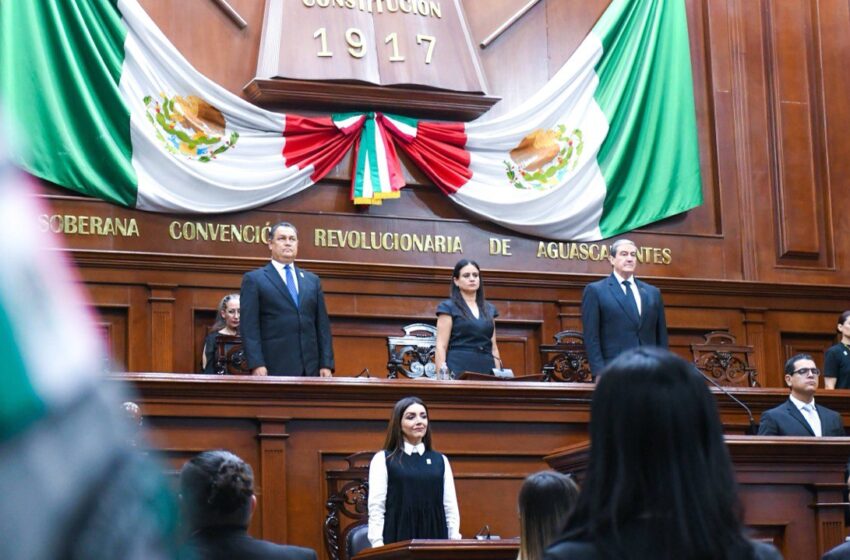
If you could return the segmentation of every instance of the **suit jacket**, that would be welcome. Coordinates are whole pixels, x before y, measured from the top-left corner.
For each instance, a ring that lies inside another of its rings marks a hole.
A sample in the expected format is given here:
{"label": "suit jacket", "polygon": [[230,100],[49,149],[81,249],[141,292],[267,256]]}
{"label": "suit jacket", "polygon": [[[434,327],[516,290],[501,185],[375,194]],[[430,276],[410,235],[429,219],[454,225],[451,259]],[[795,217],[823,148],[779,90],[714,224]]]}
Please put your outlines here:
{"label": "suit jacket", "polygon": [[299,291],[297,307],[284,282],[271,262],[264,267],[246,273],[243,277],[241,289],[241,319],[240,330],[249,368],[266,367],[270,375],[318,376],[320,368],[334,369],[334,361],[329,320],[319,278],[314,274],[295,267]]}
{"label": "suit jacket", "polygon": [[[815,436],[814,432],[808,422],[790,399],[780,405],[764,412],[761,417],[758,435],[805,436]],[[817,403],[815,407],[820,419],[823,436],[834,436],[841,437],[845,436],[845,432],[840,414]]]}
{"label": "suit jacket", "polygon": [[823,555],[822,560],[850,560],[850,542],[846,542],[833,548],[828,551]]}
{"label": "suit jacket", "polygon": [[668,342],[665,313],[660,291],[656,287],[634,278],[641,300],[641,313],[638,319],[628,305],[625,292],[612,273],[608,277],[588,285],[584,289],[582,303],[582,317],[584,341],[592,374],[596,375],[612,360],[625,350],[645,345],[668,347]]}
{"label": "suit jacket", "polygon": [[253,538],[248,535],[246,529],[241,527],[215,527],[201,530],[192,535],[180,556],[181,560],[317,560],[317,555],[315,551],[309,548],[277,544]]}

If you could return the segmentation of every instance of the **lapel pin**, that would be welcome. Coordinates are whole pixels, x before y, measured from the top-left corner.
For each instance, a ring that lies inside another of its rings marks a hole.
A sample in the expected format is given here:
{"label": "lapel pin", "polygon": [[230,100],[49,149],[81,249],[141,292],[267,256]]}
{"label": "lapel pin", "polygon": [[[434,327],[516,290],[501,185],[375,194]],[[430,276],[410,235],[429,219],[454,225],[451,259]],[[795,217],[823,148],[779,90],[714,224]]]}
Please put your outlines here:
{"label": "lapel pin", "polygon": [[431,463],[431,459],[429,458],[426,459],[426,464],[430,465]]}

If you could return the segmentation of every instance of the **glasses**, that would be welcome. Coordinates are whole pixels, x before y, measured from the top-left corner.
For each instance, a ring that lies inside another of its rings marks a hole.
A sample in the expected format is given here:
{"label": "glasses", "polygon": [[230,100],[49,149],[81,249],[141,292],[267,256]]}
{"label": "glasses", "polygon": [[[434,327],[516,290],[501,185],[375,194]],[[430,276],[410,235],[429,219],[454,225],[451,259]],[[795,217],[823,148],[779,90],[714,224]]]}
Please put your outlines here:
{"label": "glasses", "polygon": [[804,376],[810,374],[814,376],[819,376],[821,371],[817,368],[802,368],[791,372],[794,374],[798,374]]}

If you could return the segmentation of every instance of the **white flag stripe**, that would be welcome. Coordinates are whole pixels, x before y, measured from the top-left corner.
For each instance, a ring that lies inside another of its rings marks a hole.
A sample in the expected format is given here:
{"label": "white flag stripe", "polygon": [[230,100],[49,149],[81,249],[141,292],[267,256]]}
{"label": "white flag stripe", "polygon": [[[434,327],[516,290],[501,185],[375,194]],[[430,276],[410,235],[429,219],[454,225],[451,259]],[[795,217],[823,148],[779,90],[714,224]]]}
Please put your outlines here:
{"label": "white flag stripe", "polygon": [[[251,105],[200,74],[179,54],[136,2],[123,0],[118,3],[128,32],[125,44],[125,57],[120,89],[131,112],[131,136],[133,144],[133,163],[138,179],[137,207],[143,210],[172,212],[176,210],[205,213],[229,212],[261,206],[292,195],[311,185],[312,165],[301,169],[286,167],[283,157],[285,116]],[[237,144],[226,152],[226,164],[215,160],[204,162],[170,153],[156,135],[147,115],[149,109],[143,101],[147,95],[161,101],[160,95],[199,96],[226,116],[226,137],[234,131],[240,134]]]}

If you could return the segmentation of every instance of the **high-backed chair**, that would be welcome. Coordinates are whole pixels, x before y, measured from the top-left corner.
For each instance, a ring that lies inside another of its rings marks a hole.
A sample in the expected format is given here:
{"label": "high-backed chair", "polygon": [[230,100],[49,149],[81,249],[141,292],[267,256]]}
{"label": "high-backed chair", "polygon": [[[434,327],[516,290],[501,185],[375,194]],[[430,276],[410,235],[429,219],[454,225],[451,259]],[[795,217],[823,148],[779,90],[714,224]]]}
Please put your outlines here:
{"label": "high-backed chair", "polygon": [[541,345],[540,350],[543,363],[543,381],[577,382],[592,383],[592,378],[582,333],[574,330],[566,330],[554,334],[555,344]]}
{"label": "high-backed chair", "polygon": [[387,338],[389,358],[388,365],[388,378],[397,378],[401,376],[414,379],[421,378],[434,378],[436,371],[434,360],[436,341],[436,326],[420,323],[404,326],[404,336]]}
{"label": "high-backed chair", "polygon": [[348,532],[345,540],[346,542],[346,555],[348,559],[352,558],[367,548],[371,548],[371,544],[368,539],[368,524],[361,524],[359,525],[354,525],[352,529]]}
{"label": "high-backed chair", "polygon": [[215,361],[214,371],[218,375],[250,375],[247,359],[244,353],[241,337],[219,334],[216,338]]}
{"label": "high-backed chair", "polygon": [[366,527],[368,522],[368,479],[369,463],[374,455],[374,451],[355,453],[346,457],[347,468],[340,470],[330,470],[326,472],[326,478],[328,493],[326,504],[327,513],[324,524],[324,536],[329,558],[333,560],[349,560],[351,556],[369,546],[365,530],[358,527]]}
{"label": "high-backed chair", "polygon": [[723,331],[712,331],[704,335],[703,342],[690,345],[695,365],[702,373],[724,386],[759,387],[756,370],[750,366],[750,358],[753,352],[753,346],[738,345],[735,338],[731,333]]}

